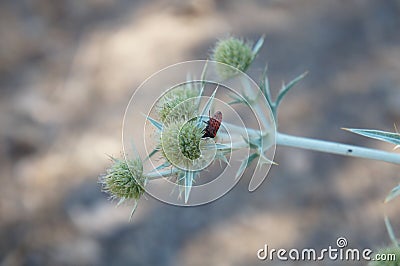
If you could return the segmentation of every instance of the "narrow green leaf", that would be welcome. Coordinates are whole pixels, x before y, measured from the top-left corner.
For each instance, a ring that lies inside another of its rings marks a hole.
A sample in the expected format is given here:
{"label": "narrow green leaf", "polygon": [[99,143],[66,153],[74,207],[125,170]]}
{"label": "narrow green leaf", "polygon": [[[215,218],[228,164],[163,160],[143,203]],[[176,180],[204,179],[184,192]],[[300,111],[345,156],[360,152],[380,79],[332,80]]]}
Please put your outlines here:
{"label": "narrow green leaf", "polygon": [[158,147],[156,148],[154,148],[148,155],[144,160],[145,161],[146,161],[156,154],[156,153],[160,151],[160,148]]}
{"label": "narrow green leaf", "polygon": [[171,166],[171,163],[168,161],[165,162],[157,167],[157,168],[155,169],[160,170],[170,167],[168,166]]}
{"label": "narrow green leaf", "polygon": [[[265,164],[269,164],[267,165],[273,164],[277,165],[278,164],[274,162],[268,158],[259,150],[258,149],[257,154],[259,157],[256,168],[256,171],[260,171],[260,173],[264,172],[265,174],[266,169],[262,169],[262,168],[264,165]],[[253,175],[249,183],[248,188],[249,192],[253,192],[254,191],[262,184],[266,177],[266,174],[262,175]]]}
{"label": "narrow green leaf", "polygon": [[226,103],[229,105],[240,104],[244,102],[241,100],[233,100],[233,101]]}
{"label": "narrow green leaf", "polygon": [[265,37],[265,35],[262,35],[259,39],[254,46],[252,51],[254,59],[256,57],[260,50],[263,45]]}
{"label": "narrow green leaf", "polygon": [[181,171],[178,172],[177,181],[178,185],[179,185],[183,188],[184,186],[185,172]]}
{"label": "narrow green leaf", "polygon": [[124,198],[120,198],[120,199],[116,205],[117,207],[121,205],[121,204],[125,202],[126,199]]}
{"label": "narrow green leaf", "polygon": [[239,104],[243,104],[249,106],[250,106],[250,99],[246,98],[246,95],[243,95],[243,98],[238,98],[240,97],[235,98],[235,96],[231,95],[230,95],[233,100],[233,101],[227,103],[230,105]]}
{"label": "narrow green leaf", "polygon": [[400,143],[400,135],[399,133],[395,133],[383,131],[367,129],[359,129],[343,128],[343,129],[351,132],[357,134],[367,137],[387,142],[397,145],[399,145]]}
{"label": "narrow green leaf", "polygon": [[250,155],[245,159],[243,160],[239,168],[235,178],[239,178],[244,172],[246,168],[250,165],[253,160],[258,157],[258,154],[256,153],[254,153]]}
{"label": "narrow green leaf", "polygon": [[400,195],[400,183],[398,186],[394,187],[391,191],[387,196],[385,199],[385,203],[389,202],[390,201],[396,197]]}
{"label": "narrow green leaf", "polygon": [[247,144],[249,144],[249,147],[252,149],[261,149],[261,144],[262,146],[261,139],[262,138],[251,138],[247,139],[246,137],[242,136],[242,137]]}
{"label": "narrow green leaf", "polygon": [[204,92],[205,84],[202,84],[199,94],[196,100],[196,105],[198,109],[200,106],[201,98]]}
{"label": "narrow green leaf", "polygon": [[187,203],[189,198],[190,192],[191,191],[193,182],[197,173],[193,171],[185,171],[184,180],[185,188],[184,186],[185,198],[185,203]]}
{"label": "narrow green leaf", "polygon": [[202,85],[196,102],[197,106],[201,105],[200,104],[201,99],[202,95],[203,95],[207,80],[205,80],[206,73],[208,65],[208,59],[205,63],[204,67],[201,74],[200,80]]}
{"label": "narrow green leaf", "polygon": [[260,157],[259,162],[259,166],[262,167],[262,165],[267,164],[279,165],[277,163],[267,158],[264,154],[260,153],[259,155]]}
{"label": "narrow green leaf", "polygon": [[200,127],[202,126],[203,117],[206,116],[208,116],[208,114],[211,108],[211,106],[215,97],[216,93],[218,89],[219,85],[217,85],[217,86],[213,93],[209,98],[203,108],[197,120],[197,126]]}
{"label": "narrow green leaf", "polygon": [[228,96],[234,101],[232,101],[227,104],[231,105],[236,104],[245,103],[244,99],[242,99],[236,95],[234,94],[229,94]]}
{"label": "narrow green leaf", "polygon": [[171,166],[171,163],[167,161],[157,167],[148,173],[150,174],[158,172],[161,173],[160,170],[163,170]]}
{"label": "narrow green leaf", "polygon": [[307,72],[305,72],[294,79],[286,85],[283,82],[282,88],[279,93],[277,97],[275,105],[277,109],[279,105],[283,98],[294,86],[295,85],[301,80],[309,73]]}
{"label": "narrow green leaf", "polygon": [[180,171],[182,172],[178,172],[178,174],[176,182],[179,186],[178,187],[178,199],[180,200],[182,198],[182,194],[185,190],[185,172]]}
{"label": "narrow green leaf", "polygon": [[129,220],[130,222],[136,209],[138,205],[138,201],[135,200],[134,205],[130,214]]}
{"label": "narrow green leaf", "polygon": [[161,171],[152,171],[147,173],[146,175],[148,178],[149,179],[156,179],[162,177],[171,177],[176,175],[180,171],[176,168],[171,167],[173,168],[167,170]]}
{"label": "narrow green leaf", "polygon": [[134,143],[132,139],[131,142],[131,148],[135,158],[140,158],[139,155],[138,151],[135,144]]}
{"label": "narrow green leaf", "polygon": [[229,161],[228,162],[227,158],[223,152],[218,151],[216,154],[215,159],[219,160],[220,164],[221,167],[221,161],[224,162],[229,166],[230,166]]}
{"label": "narrow green leaf", "polygon": [[149,116],[146,116],[146,119],[150,121],[152,125],[156,127],[159,131],[162,131],[163,127],[163,124],[154,119]]}
{"label": "narrow green leaf", "polygon": [[265,67],[261,78],[260,87],[269,105],[272,106],[273,101],[272,98],[270,90],[270,86],[268,76],[267,74],[268,66],[267,64]]}
{"label": "narrow green leaf", "polygon": [[[202,71],[200,79],[201,79],[202,85],[202,92],[207,81],[205,80],[208,64],[208,58],[205,63],[204,67]],[[202,95],[201,93],[200,96]]]}
{"label": "narrow green leaf", "polygon": [[253,88],[253,84],[247,79],[240,79],[240,81],[242,85],[241,93],[241,97],[247,102],[246,104],[250,106],[254,104],[259,96],[259,95],[263,93],[258,90],[255,91],[251,88]]}
{"label": "narrow green leaf", "polygon": [[385,218],[385,224],[390,238],[393,244],[397,247],[399,247],[399,243],[395,235],[392,227],[388,217],[386,215]]}

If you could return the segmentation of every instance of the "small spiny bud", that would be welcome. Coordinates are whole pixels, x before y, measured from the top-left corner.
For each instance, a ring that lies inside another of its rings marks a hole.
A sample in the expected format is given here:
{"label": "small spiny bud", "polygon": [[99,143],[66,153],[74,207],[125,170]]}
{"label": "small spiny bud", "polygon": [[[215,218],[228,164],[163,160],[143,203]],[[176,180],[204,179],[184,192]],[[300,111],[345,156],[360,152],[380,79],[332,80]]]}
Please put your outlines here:
{"label": "small spiny bud", "polygon": [[111,198],[120,200],[122,203],[122,201],[131,199],[138,200],[145,191],[144,186],[146,182],[146,178],[143,174],[143,167],[141,159],[128,160],[124,160],[112,158],[113,163],[111,167],[107,169],[106,174],[100,177],[100,182],[102,185],[104,191],[110,194]]}
{"label": "small spiny bud", "polygon": [[193,84],[185,84],[178,87],[174,88],[165,94],[159,101],[157,105],[157,110],[159,118],[162,123],[166,124],[172,121],[181,120],[185,120],[192,117],[196,115],[197,110],[196,99],[199,95],[199,89]]}
{"label": "small spiny bud", "polygon": [[224,78],[229,78],[239,73],[237,70],[244,72],[248,69],[254,58],[254,56],[251,45],[241,39],[231,37],[226,39],[218,41],[213,51],[212,56],[212,60],[229,65],[234,68],[230,68],[226,66],[221,66],[219,70],[219,74]]}

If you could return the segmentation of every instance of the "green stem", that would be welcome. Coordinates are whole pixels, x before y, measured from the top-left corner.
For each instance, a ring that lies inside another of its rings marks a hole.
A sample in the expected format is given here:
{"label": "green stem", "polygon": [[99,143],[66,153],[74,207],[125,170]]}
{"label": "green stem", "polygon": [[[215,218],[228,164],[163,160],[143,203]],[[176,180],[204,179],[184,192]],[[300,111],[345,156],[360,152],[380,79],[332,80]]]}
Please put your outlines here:
{"label": "green stem", "polygon": [[235,133],[240,135],[241,136],[245,136],[247,135],[255,137],[259,137],[260,136],[260,132],[261,131],[250,128],[248,128],[240,126],[226,122],[222,122],[222,124],[231,130],[232,130],[232,133]]}
{"label": "green stem", "polygon": [[[400,154],[388,152],[346,144],[313,139],[289,135],[277,132],[276,135],[276,144],[282,146],[293,147],[340,155],[362,158],[376,160],[396,164],[400,164]],[[157,171],[153,171],[146,174],[147,178],[151,180],[170,176],[179,172],[178,168],[172,168],[171,170]],[[248,143],[242,140],[233,142],[230,146],[230,149],[235,150],[243,148],[248,148]],[[235,132],[245,130],[256,136],[260,135],[259,131],[252,129],[247,129],[237,126],[229,124],[229,127],[234,127]]]}
{"label": "green stem", "polygon": [[168,177],[179,172],[180,171],[176,168],[172,168],[171,170],[161,171],[152,171],[148,173],[145,174],[145,175],[149,180],[158,179],[164,177]]}
{"label": "green stem", "polygon": [[277,132],[276,137],[276,144],[284,146],[293,147],[311,150],[328,153],[363,158],[375,160],[382,161],[395,164],[400,164],[400,154],[388,152],[356,146],[326,141],[318,140],[307,138],[288,135]]}

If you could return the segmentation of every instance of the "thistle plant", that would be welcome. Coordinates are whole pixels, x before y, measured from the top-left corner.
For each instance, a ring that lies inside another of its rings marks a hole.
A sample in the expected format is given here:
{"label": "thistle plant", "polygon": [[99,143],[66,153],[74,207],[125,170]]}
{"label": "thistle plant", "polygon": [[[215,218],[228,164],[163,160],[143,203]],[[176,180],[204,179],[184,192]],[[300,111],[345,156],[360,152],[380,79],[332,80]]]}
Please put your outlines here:
{"label": "thistle plant", "polygon": [[[400,165],[400,155],[396,153],[333,142],[289,135],[279,132],[278,110],[283,99],[308,73],[303,73],[282,87],[278,92],[276,98],[272,97],[266,68],[255,90],[252,81],[245,73],[254,61],[264,42],[263,36],[254,45],[241,39],[230,37],[223,40],[218,41],[212,51],[211,60],[192,62],[192,64],[202,64],[201,76],[196,76],[188,70],[185,80],[178,84],[169,84],[163,89],[157,88],[160,96],[154,101],[154,107],[144,117],[144,126],[151,125],[151,135],[154,145],[144,154],[134,153],[135,160],[125,153],[125,159],[113,159],[113,164],[100,179],[105,191],[122,202],[126,200],[138,201],[145,191],[154,196],[154,190],[151,184],[160,180],[166,180],[170,188],[178,187],[177,198],[182,200],[182,205],[189,204],[191,194],[196,185],[217,161],[227,169],[234,168],[234,174],[229,177],[233,185],[252,164],[256,165],[255,172],[261,173],[261,177],[250,179],[249,191],[255,190],[264,179],[273,161],[274,146],[286,146],[354,157],[383,161]],[[347,131],[367,137],[391,143],[399,147],[400,143],[400,134],[396,132],[388,132],[376,130],[346,128]],[[235,119],[228,120],[237,105],[254,114],[255,125],[246,125],[247,120],[237,124]],[[215,111],[221,111],[217,108],[225,108],[228,119],[223,118],[222,121],[212,120]],[[214,137],[204,137],[206,126],[220,126]],[[400,194],[400,186],[396,186],[387,196],[386,203]],[[226,101],[223,107],[220,102],[224,96],[229,96],[230,102]],[[129,113],[127,109],[124,121],[133,121]],[[198,205],[220,197],[212,195]],[[234,157],[242,151],[247,151],[244,155]],[[181,68],[186,69],[189,64],[182,64]],[[148,150],[146,145],[139,150]],[[134,109],[135,116],[139,111]],[[140,119],[136,118],[135,126]],[[237,90],[229,90],[229,86]],[[237,158],[241,161],[236,165]]]}
{"label": "thistle plant", "polygon": [[[258,52],[257,48],[253,51],[251,43],[246,42],[242,39],[235,38],[231,38],[225,39],[218,41],[213,50],[212,54],[211,59],[217,62],[228,65],[234,68],[228,68],[222,67],[219,72],[222,77],[228,78],[235,75],[240,72],[244,72],[248,69]],[[262,47],[260,45],[258,49]]]}
{"label": "thistle plant", "polygon": [[143,173],[143,168],[142,161],[138,158],[131,160],[124,160],[111,157],[113,163],[106,173],[100,177],[100,182],[104,191],[107,192],[112,200],[117,200],[119,205],[126,201],[134,200],[134,206],[130,218],[131,218],[135,209],[136,209],[137,203],[140,198],[145,192],[144,187],[147,180],[146,176]]}

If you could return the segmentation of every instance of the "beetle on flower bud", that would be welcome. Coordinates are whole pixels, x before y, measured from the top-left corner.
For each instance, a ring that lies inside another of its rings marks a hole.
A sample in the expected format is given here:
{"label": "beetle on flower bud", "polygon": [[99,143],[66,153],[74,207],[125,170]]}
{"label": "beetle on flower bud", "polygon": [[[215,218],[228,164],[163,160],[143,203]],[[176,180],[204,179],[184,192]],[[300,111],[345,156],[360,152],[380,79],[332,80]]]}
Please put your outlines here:
{"label": "beetle on flower bud", "polygon": [[216,135],[219,129],[220,125],[222,121],[222,113],[221,111],[217,111],[213,116],[212,118],[209,113],[209,121],[205,122],[207,125],[203,132],[204,132],[204,135],[201,137],[204,138],[208,137],[210,138],[214,138]]}

